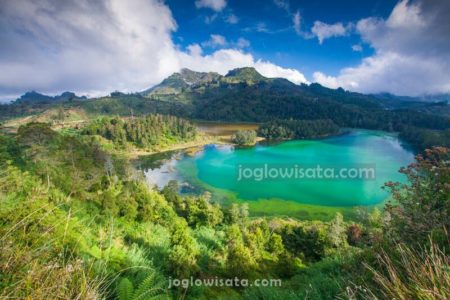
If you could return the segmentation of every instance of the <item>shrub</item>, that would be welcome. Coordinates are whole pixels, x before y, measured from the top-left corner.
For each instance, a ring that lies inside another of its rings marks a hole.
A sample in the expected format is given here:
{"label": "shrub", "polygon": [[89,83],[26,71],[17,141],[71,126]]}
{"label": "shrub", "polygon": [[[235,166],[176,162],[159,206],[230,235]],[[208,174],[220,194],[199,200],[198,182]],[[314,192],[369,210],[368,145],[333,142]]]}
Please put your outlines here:
{"label": "shrub", "polygon": [[253,130],[238,130],[231,138],[232,142],[240,146],[246,145],[250,145],[255,144],[256,140],[256,132]]}

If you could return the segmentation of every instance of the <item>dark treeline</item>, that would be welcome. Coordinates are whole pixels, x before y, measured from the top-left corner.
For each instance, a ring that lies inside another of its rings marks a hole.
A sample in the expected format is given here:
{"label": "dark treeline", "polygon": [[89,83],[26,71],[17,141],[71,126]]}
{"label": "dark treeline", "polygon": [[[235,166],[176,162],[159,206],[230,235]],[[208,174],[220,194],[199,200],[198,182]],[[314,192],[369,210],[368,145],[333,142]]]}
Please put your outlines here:
{"label": "dark treeline", "polygon": [[444,130],[435,130],[427,129],[411,126],[405,126],[400,132],[399,137],[407,142],[417,149],[425,149],[430,148],[435,145],[440,145],[446,147],[450,147],[450,129]]}
{"label": "dark treeline", "polygon": [[[296,88],[278,86],[276,82],[271,85],[266,83],[252,86],[235,84],[217,88],[208,88],[202,93],[192,93],[194,111],[193,116],[199,119],[230,121],[267,122],[274,120],[330,120],[342,128],[360,128],[393,132],[399,132],[402,138],[411,144],[418,150],[422,150],[433,145],[444,145],[444,131],[450,126],[447,117],[428,114],[411,109],[393,110],[385,109],[379,101],[372,97],[355,93],[351,93],[340,90],[332,90],[317,86]],[[421,134],[417,136],[412,132],[420,130]],[[429,143],[430,139],[438,143]],[[441,139],[432,138],[440,135]]]}
{"label": "dark treeline", "polygon": [[[75,99],[59,102],[25,101],[17,101],[9,105],[0,105],[0,119],[6,119],[18,115],[36,114],[57,105],[67,108],[80,108],[89,116],[108,115],[129,116],[139,114],[157,113],[174,115],[179,117],[205,120],[239,122],[268,122],[274,120],[330,120],[340,127],[369,129],[399,132],[403,139],[421,150],[432,145],[445,145],[445,130],[449,128],[448,116],[427,114],[424,110],[413,105],[392,105],[391,99],[388,106],[385,100],[373,96],[350,92],[342,89],[328,89],[318,84],[304,85],[295,85],[284,79],[270,79],[262,77],[253,70],[243,70],[235,75],[209,81],[202,81],[186,88],[182,82],[178,82],[183,86],[177,93],[161,94],[145,97],[139,94],[130,94],[114,93],[110,96],[79,101]],[[437,107],[422,104],[429,108],[425,111],[435,111]]]}
{"label": "dark treeline", "polygon": [[138,147],[149,147],[183,141],[187,141],[196,137],[197,133],[197,129],[192,123],[180,118],[172,116],[156,114],[152,114],[144,117],[136,117],[125,120],[118,117],[105,117],[96,119],[85,127],[82,131],[83,134],[90,135],[99,135],[119,145],[126,145],[127,142],[131,143]]}
{"label": "dark treeline", "polygon": [[259,127],[257,134],[268,139],[298,139],[315,138],[339,133],[339,128],[332,120],[277,120],[265,123]]}

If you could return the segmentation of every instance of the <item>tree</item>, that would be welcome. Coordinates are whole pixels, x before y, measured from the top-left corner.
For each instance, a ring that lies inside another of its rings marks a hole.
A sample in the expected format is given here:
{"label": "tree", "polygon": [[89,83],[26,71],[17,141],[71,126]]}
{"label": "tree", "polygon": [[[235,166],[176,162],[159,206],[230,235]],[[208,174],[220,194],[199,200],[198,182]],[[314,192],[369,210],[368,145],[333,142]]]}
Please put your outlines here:
{"label": "tree", "polygon": [[256,267],[256,261],[249,248],[245,246],[241,230],[238,225],[234,224],[228,227],[226,231],[227,255],[227,269],[235,275],[245,275]]}
{"label": "tree", "polygon": [[427,243],[430,233],[436,242],[440,240],[446,241],[450,230],[450,203],[449,199],[450,189],[450,161],[449,148],[439,147],[435,147],[430,150],[426,150],[424,154],[416,156],[416,163],[413,163],[399,171],[407,176],[408,182],[404,184],[396,182],[389,182],[384,185],[391,193],[396,202],[387,204],[386,208],[390,221],[385,227],[386,231],[391,238],[404,241],[408,243]]}
{"label": "tree", "polygon": [[240,146],[248,145],[252,145],[255,144],[256,140],[256,132],[253,130],[238,130],[231,138],[232,142]]}
{"label": "tree", "polygon": [[226,218],[229,224],[237,224],[244,225],[248,217],[249,212],[248,211],[248,204],[246,203],[240,204],[232,203],[228,208],[226,211]]}
{"label": "tree", "polygon": [[344,245],[346,238],[345,234],[346,232],[345,223],[344,225],[343,217],[341,213],[337,212],[334,219],[331,222],[329,228],[327,238],[328,236],[328,240],[333,247],[338,248],[343,245]]}
{"label": "tree", "polygon": [[277,257],[283,253],[285,249],[283,243],[282,238],[279,234],[275,233],[273,233],[270,237],[268,244],[268,251],[272,253],[275,257]]}
{"label": "tree", "polygon": [[32,146],[36,144],[40,146],[51,141],[56,137],[56,133],[51,128],[50,124],[46,123],[35,122],[31,122],[24,125],[20,126],[18,130],[18,141],[22,144],[28,146]]}
{"label": "tree", "polygon": [[175,219],[175,221],[171,229],[170,246],[169,259],[171,272],[179,278],[186,278],[193,272],[197,271],[197,256],[199,252],[198,246],[194,238],[190,235],[188,226],[185,220],[181,218]]}

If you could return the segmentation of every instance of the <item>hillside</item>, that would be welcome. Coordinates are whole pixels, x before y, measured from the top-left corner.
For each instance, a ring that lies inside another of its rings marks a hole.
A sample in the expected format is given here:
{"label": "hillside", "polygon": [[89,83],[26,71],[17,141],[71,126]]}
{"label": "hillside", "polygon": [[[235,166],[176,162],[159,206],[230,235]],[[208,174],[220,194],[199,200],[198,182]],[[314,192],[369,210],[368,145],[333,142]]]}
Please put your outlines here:
{"label": "hillside", "polygon": [[108,96],[86,100],[67,93],[57,97],[50,97],[35,93],[28,93],[10,105],[0,105],[0,119],[43,114],[50,109],[60,108],[66,111],[78,110],[77,115],[84,115],[88,118],[94,118],[99,115],[114,115],[125,116],[158,113],[173,115],[191,119],[233,122],[267,122],[278,119],[315,120],[330,120],[340,127],[361,128],[400,132],[403,138],[419,149],[423,149],[436,143],[449,146],[446,137],[449,133],[448,117],[449,105],[445,103],[428,103],[399,99],[392,95],[376,96],[346,91],[341,88],[331,90],[316,83],[297,85],[285,79],[264,77],[253,68],[240,68],[232,70],[224,76],[214,73],[197,72],[185,69],[170,76],[154,87],[140,93],[130,94],[115,92]]}
{"label": "hillside", "polygon": [[174,95],[182,93],[186,89],[192,86],[208,83],[216,80],[221,76],[217,73],[211,72],[206,73],[204,72],[197,72],[184,68],[179,72],[173,74],[164,80],[159,84],[140,93],[142,96],[149,97],[159,95]]}

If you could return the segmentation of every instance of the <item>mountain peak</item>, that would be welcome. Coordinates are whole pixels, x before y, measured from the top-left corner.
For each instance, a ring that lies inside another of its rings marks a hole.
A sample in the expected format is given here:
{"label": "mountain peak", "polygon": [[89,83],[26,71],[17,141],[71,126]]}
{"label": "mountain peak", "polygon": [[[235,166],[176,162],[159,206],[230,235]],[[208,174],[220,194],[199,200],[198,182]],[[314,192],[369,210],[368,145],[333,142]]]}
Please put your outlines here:
{"label": "mountain peak", "polygon": [[210,82],[215,80],[222,76],[217,73],[213,72],[197,72],[186,68],[182,68],[179,72],[174,73],[165,79],[159,84],[149,89],[142,92],[141,94],[145,96],[154,95],[173,95],[181,93],[185,89],[191,86]]}
{"label": "mountain peak", "polygon": [[245,80],[259,81],[260,80],[267,79],[259,73],[255,68],[251,67],[243,67],[241,68],[237,68],[229,71],[225,77],[234,77],[238,79]]}

